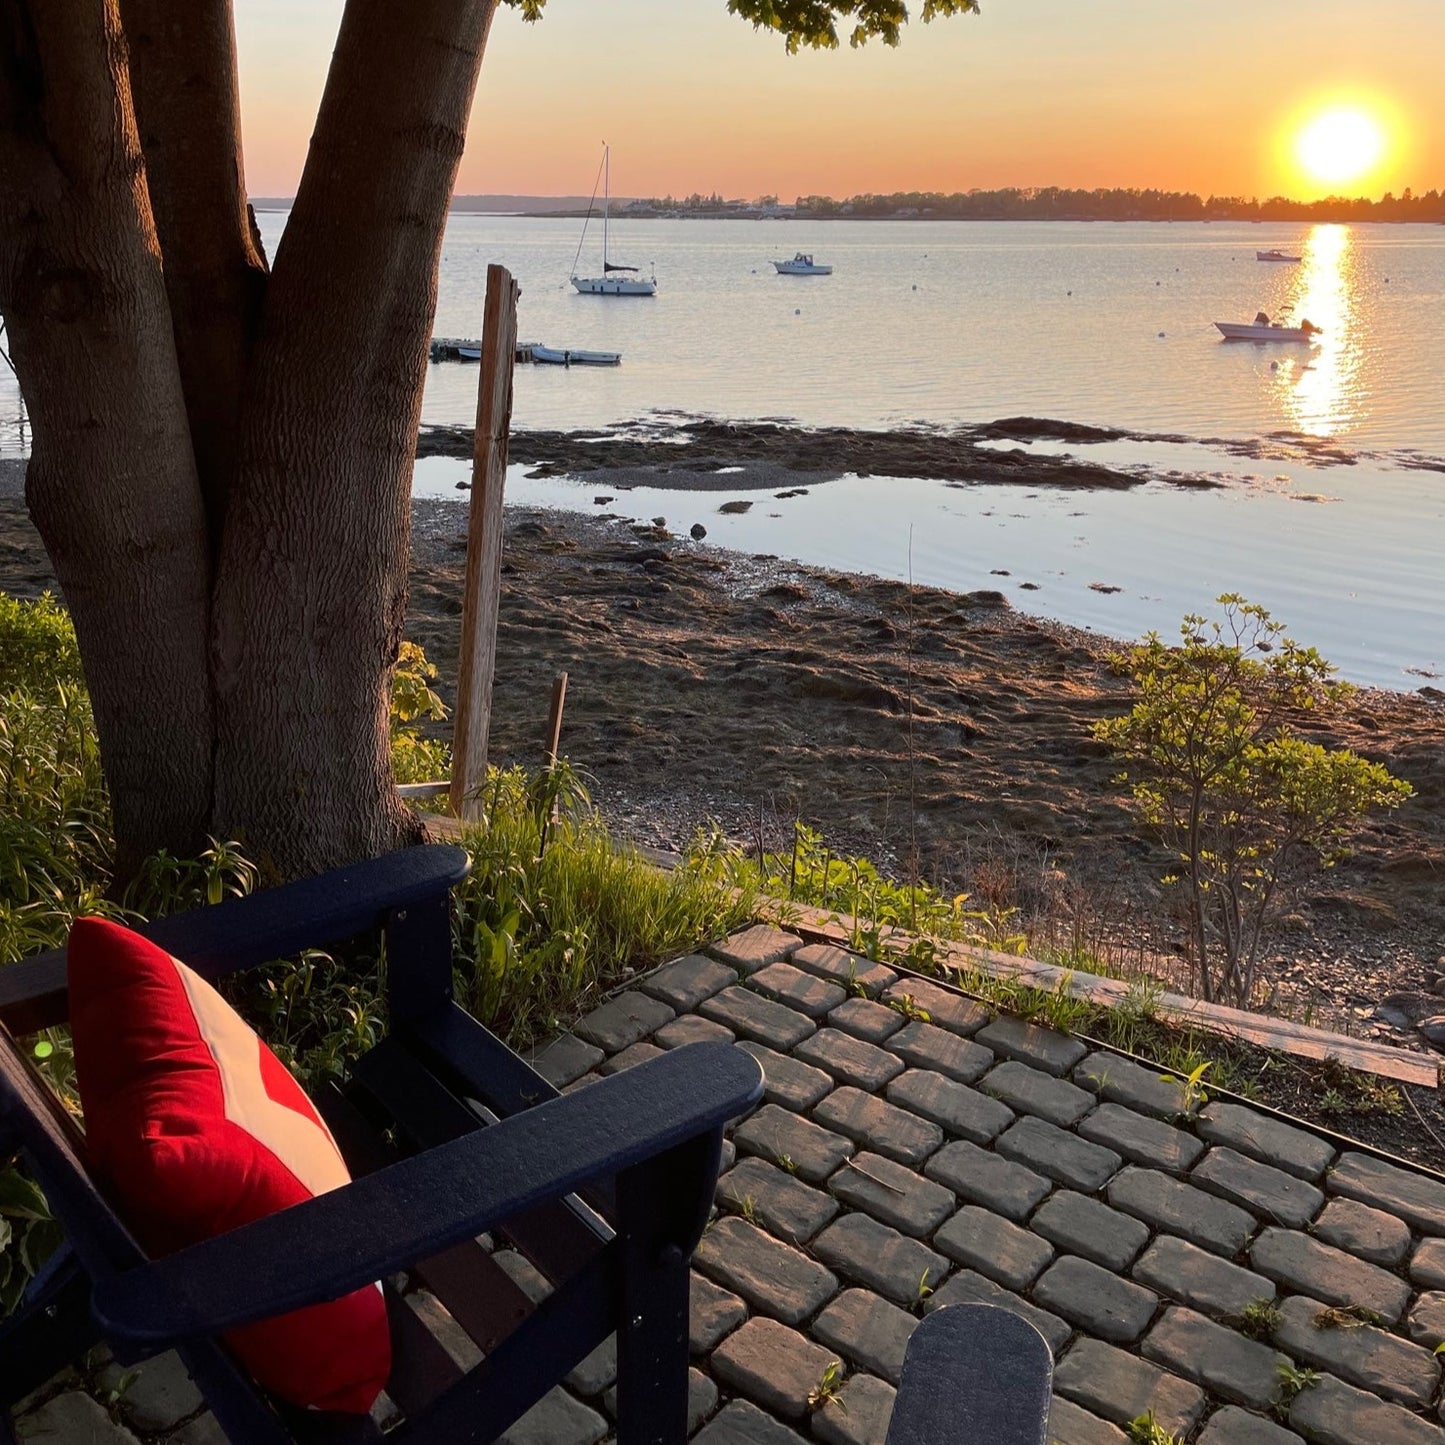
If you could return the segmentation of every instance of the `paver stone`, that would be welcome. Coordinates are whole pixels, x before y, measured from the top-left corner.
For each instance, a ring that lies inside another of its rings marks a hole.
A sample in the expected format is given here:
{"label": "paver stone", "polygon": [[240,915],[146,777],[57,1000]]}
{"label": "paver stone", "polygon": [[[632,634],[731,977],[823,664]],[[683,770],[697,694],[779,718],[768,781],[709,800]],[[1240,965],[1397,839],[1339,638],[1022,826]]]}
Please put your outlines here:
{"label": "paver stone", "polygon": [[1400,1406],[1388,1403],[1324,1374],[1316,1383],[1296,1395],[1288,1414],[1288,1424],[1316,1445],[1443,1445],[1445,1433]]}
{"label": "paver stone", "polygon": [[744,1321],[747,1316],[747,1307],[742,1299],[717,1285],[694,1268],[690,1276],[689,1316],[689,1348],[693,1355],[705,1354],[712,1350],[725,1335]]}
{"label": "paver stone", "polygon": [[908,1023],[889,1040],[889,1049],[911,1066],[943,1074],[956,1081],[967,1084],[976,1081],[994,1065],[995,1057],[991,1051],[973,1041],[926,1022],[914,1021]]}
{"label": "paver stone", "polygon": [[1252,1159],[1225,1146],[1210,1149],[1189,1175],[1191,1182],[1277,1224],[1300,1229],[1314,1218],[1324,1204],[1324,1195],[1316,1186],[1293,1175]]}
{"label": "paver stone", "polygon": [[801,947],[801,940],[795,935],[765,924],[755,924],[736,933],[705,950],[710,956],[740,972],[749,974],[764,966],[787,958]]}
{"label": "paver stone", "polygon": [[1268,1346],[1248,1338],[1182,1306],[1170,1306],[1144,1340],[1142,1350],[1145,1357],[1162,1362],[1186,1378],[1198,1382],[1223,1399],[1258,1410],[1268,1410],[1279,1398],[1281,1382],[1278,1366],[1291,1364],[1288,1358]]}
{"label": "paver stone", "polygon": [[1001,1218],[989,1210],[967,1204],[961,1209],[936,1233],[934,1243],[952,1259],[982,1273],[1013,1290],[1025,1289],[1053,1258],[1053,1246],[1037,1236]]}
{"label": "paver stone", "polygon": [[1128,1437],[1117,1427],[1082,1409],[1066,1398],[1055,1394],[1051,1402],[1045,1438],[1049,1445],[1129,1445]]}
{"label": "paver stone", "polygon": [[816,1031],[816,1024],[803,1014],[739,986],[731,986],[703,1001],[697,1010],[705,1017],[721,1023],[741,1037],[753,1039],[772,1048],[786,1052]]}
{"label": "paver stone", "polygon": [[995,1141],[994,1147],[999,1154],[1022,1163],[1059,1182],[1090,1193],[1097,1191],[1121,1168],[1123,1161],[1114,1151],[1081,1139],[1072,1133],[1037,1117],[1027,1115],[1021,1118]]}
{"label": "paver stone", "polygon": [[1197,1438],[1196,1445],[1300,1445],[1300,1437],[1272,1421],[1230,1404],[1212,1415]]}
{"label": "paver stone", "polygon": [[1242,1153],[1305,1179],[1317,1180],[1334,1156],[1334,1148],[1321,1138],[1244,1106],[1215,1101],[1202,1110],[1196,1122],[1197,1131],[1206,1141],[1231,1147]]}
{"label": "paver stone", "polygon": [[760,1155],[778,1164],[784,1170],[812,1183],[823,1183],[855,1149],[855,1145],[847,1138],[831,1132],[776,1105],[763,1106],[733,1132],[733,1140],[741,1152]]}
{"label": "paver stone", "polygon": [[982,1205],[1015,1221],[1022,1221],[1051,1190],[1050,1181],[1021,1165],[965,1141],[957,1141],[945,1146],[928,1160],[924,1170],[928,1177],[950,1188],[963,1199]]}
{"label": "paver stone", "polygon": [[823,1099],[814,1111],[814,1119],[825,1128],[833,1130],[876,1152],[906,1164],[918,1166],[943,1143],[943,1133],[937,1126],[870,1094],[853,1087],[840,1087]]}
{"label": "paver stone", "polygon": [[637,990],[627,990],[604,1003],[584,1017],[576,1026],[575,1033],[584,1040],[610,1053],[615,1053],[641,1040],[672,1019],[676,1013],[670,1006]]}
{"label": "paver stone", "polygon": [[1420,1242],[1410,1260],[1409,1273],[1412,1280],[1418,1287],[1445,1288],[1445,1239],[1427,1238]]}
{"label": "paver stone", "polygon": [[1106,1419],[1124,1425],[1151,1411],[1162,1428],[1184,1438],[1203,1414],[1207,1400],[1200,1388],[1138,1357],[1088,1337],[1079,1338],[1055,1369],[1054,1384],[1058,1393]]}
{"label": "paver stone", "polygon": [[809,1398],[836,1357],[835,1353],[798,1332],[770,1319],[754,1317],[732,1334],[711,1354],[710,1369],[723,1385],[739,1392],[771,1412],[791,1420],[801,1419],[808,1411]]}
{"label": "paver stone", "polygon": [[1033,1285],[1032,1295],[1038,1303],[1077,1324],[1094,1337],[1119,1343],[1136,1341],[1148,1325],[1159,1303],[1156,1295],[1087,1260],[1069,1255],[1058,1258]]}
{"label": "paver stone", "polygon": [[68,1391],[53,1398],[17,1422],[19,1440],[40,1445],[63,1442],[67,1445],[136,1445],[136,1438],[127,1428],[112,1421],[103,1408],[87,1394],[80,1391]]}
{"label": "paver stone", "polygon": [[1034,1114],[1062,1127],[1069,1127],[1095,1106],[1094,1097],[1085,1090],[1020,1062],[1009,1060],[999,1064],[980,1081],[980,1088],[1020,1112]]}
{"label": "paver stone", "polygon": [[847,999],[829,1012],[827,1019],[829,1026],[847,1033],[874,1045],[883,1045],[905,1026],[905,1021],[897,1011],[869,999],[853,997]]}
{"label": "paver stone", "polygon": [[1170,1124],[1115,1103],[1104,1103],[1078,1124],[1078,1131],[1084,1138],[1107,1147],[1135,1163],[1176,1174],[1183,1173],[1194,1164],[1206,1146],[1195,1136]]}
{"label": "paver stone", "polygon": [[1257,1301],[1274,1301],[1277,1289],[1273,1281],[1178,1238],[1160,1234],[1134,1266],[1133,1276],[1160,1293],[1172,1297],[1205,1313],[1230,1319],[1242,1316],[1246,1308]]}
{"label": "paver stone", "polygon": [[1409,1227],[1397,1217],[1351,1199],[1331,1199],[1310,1229],[1316,1238],[1372,1263],[1387,1267],[1397,1266],[1409,1250],[1411,1239]]}
{"label": "paver stone", "polygon": [[694,1255],[698,1267],[726,1288],[735,1292],[756,1309],[789,1325],[797,1324],[820,1308],[839,1288],[837,1279],[822,1265],[739,1218],[723,1218],[706,1231]]}
{"label": "paver stone", "polygon": [[501,1436],[498,1445],[594,1445],[608,1433],[608,1425],[605,1416],[578,1401],[559,1386],[545,1395]]}
{"label": "paver stone", "polygon": [[1121,1274],[1136,1257],[1148,1239],[1148,1227],[1139,1220],[1115,1210],[1095,1199],[1069,1190],[1059,1190],[1042,1204],[1029,1222],[1031,1230],[1060,1248],[1082,1256]]}
{"label": "paver stone", "polygon": [[737,970],[701,955],[690,955],[674,961],[641,980],[639,988],[668,1004],[680,1013],[690,1013],[705,999],[737,981]]}
{"label": "paver stone", "polygon": [[859,1374],[849,1378],[835,1402],[830,1402],[814,1414],[811,1423],[813,1437],[827,1445],[885,1445],[896,1394],[892,1387],[871,1376]]}
{"label": "paver stone", "polygon": [[1280,1319],[1272,1335],[1275,1343],[1298,1360],[1306,1361],[1382,1397],[1420,1408],[1429,1404],[1440,1381],[1440,1367],[1431,1351],[1375,1327],[1341,1322],[1344,1327],[1322,1328],[1327,1308],[1317,1300],[1295,1295],[1282,1302]]}
{"label": "paver stone", "polygon": [[986,1143],[1011,1124],[1016,1116],[1005,1104],[938,1072],[913,1068],[903,1073],[889,1084],[886,1094],[889,1100],[944,1128],[950,1133],[978,1144]]}
{"label": "paver stone", "polygon": [[746,1400],[731,1401],[694,1438],[694,1445],[804,1445],[804,1438]]}
{"label": "paver stone", "polygon": [[838,1295],[814,1321],[810,1333],[825,1345],[834,1349],[854,1365],[897,1385],[908,1340],[919,1321],[915,1316],[869,1291],[851,1288]]}
{"label": "paver stone", "polygon": [[897,979],[897,972],[883,965],[871,962],[862,956],[831,945],[814,944],[802,946],[788,960],[795,966],[838,984],[849,990],[859,986],[869,998],[875,998]]}
{"label": "paver stone", "polygon": [[748,981],[748,987],[815,1020],[820,1019],[847,998],[846,990],[837,985],[800,970],[787,963],[780,962],[765,966],[752,974]]}
{"label": "paver stone", "polygon": [[749,1039],[738,1045],[759,1061],[764,1073],[764,1096],[767,1102],[783,1106],[796,1112],[803,1112],[811,1108],[835,1086],[831,1075]]}
{"label": "paver stone", "polygon": [[1105,1100],[1122,1104],[1132,1109],[1168,1120],[1184,1114],[1185,1085],[1176,1076],[1163,1074],[1159,1069],[1146,1068],[1105,1050],[1100,1050],[1092,1054],[1074,1070],[1073,1078],[1079,1083],[1095,1091]]}
{"label": "paver stone", "polygon": [[777,1167],[757,1157],[743,1159],[721,1179],[717,1187],[717,1198],[762,1226],[772,1234],[792,1244],[805,1244],[837,1214],[839,1206],[834,1198],[820,1189],[815,1189]]}
{"label": "paver stone", "polygon": [[720,1024],[696,1014],[684,1014],[665,1025],[653,1035],[653,1041],[662,1048],[670,1049],[697,1042],[733,1042],[735,1037],[731,1030]]}
{"label": "paver stone", "polygon": [[546,1080],[559,1090],[579,1078],[603,1060],[605,1055],[602,1049],[569,1033],[563,1033],[542,1048],[527,1056],[527,1062]]}
{"label": "paver stone", "polygon": [[922,1020],[963,1036],[971,1036],[988,1023],[992,1015],[983,1005],[925,980],[906,976],[899,978],[884,991],[883,1001],[890,1004],[896,1002],[916,1018],[920,1010],[928,1016]]}
{"label": "paver stone", "polygon": [[1397,1215],[1416,1228],[1428,1234],[1445,1235],[1445,1184],[1357,1152],[1347,1152],[1341,1155],[1325,1181],[1330,1190]]}
{"label": "paver stone", "polygon": [[975,1036],[977,1041],[1002,1056],[1020,1061],[1058,1076],[1063,1076],[1088,1053],[1087,1047],[1078,1041],[1052,1029],[1042,1027],[1008,1015],[999,1015]]}
{"label": "paver stone", "polygon": [[794,1057],[826,1071],[842,1082],[870,1092],[879,1090],[904,1069],[903,1062],[890,1052],[836,1028],[826,1027],[796,1047]]}
{"label": "paver stone", "polygon": [[956,1208],[956,1199],[952,1191],[881,1155],[862,1153],[847,1161],[829,1181],[828,1187],[836,1198],[905,1233],[919,1237],[930,1235]]}
{"label": "paver stone", "polygon": [[1445,1342],[1445,1291],[1433,1290],[1419,1294],[1407,1318],[1406,1325],[1410,1338],[1417,1343],[1432,1349]]}
{"label": "paver stone", "polygon": [[923,1244],[861,1213],[844,1214],[814,1240],[811,1247],[814,1255],[847,1276],[906,1307],[912,1307],[926,1289],[937,1287],[948,1274],[949,1261]]}
{"label": "paver stone", "polygon": [[1109,1203],[1161,1230],[1181,1235],[1193,1242],[1228,1257],[1239,1253],[1255,1227],[1254,1217],[1232,1204],[1218,1199],[1180,1181],[1169,1175],[1128,1165],[1107,1186]]}
{"label": "paver stone", "polygon": [[1391,1325],[1399,1321],[1410,1294],[1409,1286],[1394,1275],[1296,1231],[1267,1227],[1251,1247],[1250,1260],[1255,1269],[1292,1289],[1337,1306],[1357,1306],[1373,1311]]}

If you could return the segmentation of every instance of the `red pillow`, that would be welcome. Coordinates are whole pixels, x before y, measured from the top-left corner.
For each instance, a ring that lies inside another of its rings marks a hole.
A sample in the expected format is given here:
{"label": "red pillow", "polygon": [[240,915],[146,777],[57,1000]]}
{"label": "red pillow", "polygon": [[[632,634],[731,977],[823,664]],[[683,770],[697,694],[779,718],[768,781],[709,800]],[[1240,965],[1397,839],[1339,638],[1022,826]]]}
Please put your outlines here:
{"label": "red pillow", "polygon": [[[77,1081],[85,1118],[88,1154],[96,1179],[146,1249],[157,1257],[217,1235],[346,1184],[351,1178],[332,1137],[304,1092],[276,1057],[211,986],[190,969],[132,931],[101,919],[77,919],[68,938],[68,988]],[[292,1404],[330,1411],[367,1413],[389,1377],[391,1359],[386,1311],[379,1286],[366,1286],[342,1298],[234,1329],[225,1341],[261,1385]]]}

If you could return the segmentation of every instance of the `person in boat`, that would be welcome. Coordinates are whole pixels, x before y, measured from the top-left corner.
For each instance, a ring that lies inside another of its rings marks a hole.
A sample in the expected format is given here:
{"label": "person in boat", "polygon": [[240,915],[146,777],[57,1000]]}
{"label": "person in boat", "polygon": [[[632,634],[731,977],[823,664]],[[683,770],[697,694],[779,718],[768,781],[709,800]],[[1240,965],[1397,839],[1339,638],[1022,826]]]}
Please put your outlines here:
{"label": "person in boat", "polygon": [[1253,324],[1257,326],[1267,326],[1271,325],[1270,318],[1267,313],[1261,310],[1257,313]]}

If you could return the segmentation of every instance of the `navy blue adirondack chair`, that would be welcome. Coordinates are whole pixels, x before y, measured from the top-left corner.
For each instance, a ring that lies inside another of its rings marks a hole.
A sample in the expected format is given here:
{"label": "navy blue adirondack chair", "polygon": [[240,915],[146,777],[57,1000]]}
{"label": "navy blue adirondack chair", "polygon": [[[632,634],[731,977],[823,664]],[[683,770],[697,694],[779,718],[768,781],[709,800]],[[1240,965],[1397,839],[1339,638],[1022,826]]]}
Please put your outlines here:
{"label": "navy blue adirondack chair", "polygon": [[[402,1442],[492,1441],[616,1330],[618,1442],[682,1442],[686,1435],[689,1259],[709,1215],[725,1122],[750,1108],[761,1094],[760,1068],[744,1051],[720,1043],[684,1047],[564,1097],[453,1001],[449,891],[468,869],[461,849],[426,846],[156,923],[143,931],[209,979],[381,928],[386,940],[392,1033],[358,1063],[349,1082],[316,1099],[356,1176],[350,1185],[166,1258],[149,1260],[87,1176],[82,1139],[12,1038],[67,1018],[63,952],[0,967],[0,1157],[20,1147],[66,1233],[66,1244],[29,1288],[19,1312],[0,1326],[0,1441],[11,1438],[8,1407],[101,1339],[124,1364],[175,1347],[227,1435],[238,1445],[278,1445],[291,1440],[362,1441],[380,1438],[372,1420],[292,1411],[264,1396],[217,1342],[219,1331],[384,1281],[396,1360],[387,1391],[403,1417],[386,1438]],[[407,1300],[417,1286],[429,1291],[474,1341],[482,1361],[464,1372]],[[475,1239],[488,1230],[502,1234],[555,1285],[537,1306]]]}

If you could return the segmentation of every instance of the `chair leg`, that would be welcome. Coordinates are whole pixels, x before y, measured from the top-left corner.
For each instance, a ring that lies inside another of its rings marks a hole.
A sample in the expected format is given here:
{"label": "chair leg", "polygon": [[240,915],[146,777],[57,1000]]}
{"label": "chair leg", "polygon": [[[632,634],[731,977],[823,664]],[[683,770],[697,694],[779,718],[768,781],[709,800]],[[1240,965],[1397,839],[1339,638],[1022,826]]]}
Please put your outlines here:
{"label": "chair leg", "polygon": [[622,1322],[618,1332],[618,1445],[681,1445],[686,1438],[688,1402],[688,1322],[689,1258],[696,1236],[699,1187],[716,1172],[716,1139],[694,1140],[618,1177],[619,1234],[623,1252],[622,1285]]}
{"label": "chair leg", "polygon": [[89,1280],[72,1254],[54,1262],[32,1283],[18,1312],[0,1326],[0,1407],[17,1402],[75,1360],[100,1339],[89,1310]]}

